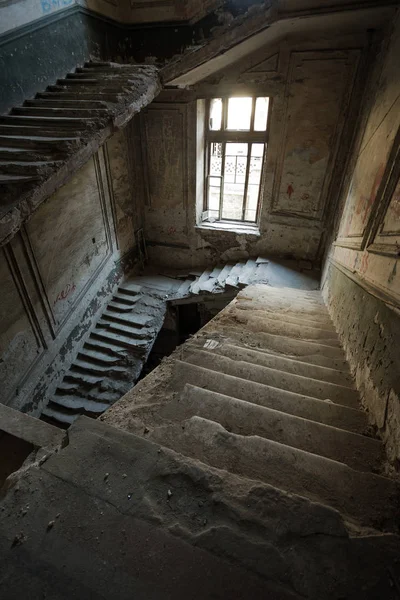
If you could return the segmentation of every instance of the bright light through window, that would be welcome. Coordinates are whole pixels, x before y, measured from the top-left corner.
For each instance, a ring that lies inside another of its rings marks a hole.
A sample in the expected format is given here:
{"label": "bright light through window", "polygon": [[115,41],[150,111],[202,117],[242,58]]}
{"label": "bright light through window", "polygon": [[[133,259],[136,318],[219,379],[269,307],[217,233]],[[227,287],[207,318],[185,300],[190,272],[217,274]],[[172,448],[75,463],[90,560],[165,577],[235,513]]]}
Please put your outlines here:
{"label": "bright light through window", "polygon": [[231,98],[217,98],[209,101],[209,121],[206,150],[207,178],[207,194],[205,204],[205,218],[210,221],[238,221],[254,223],[257,221],[260,207],[260,191],[262,179],[262,171],[267,145],[269,97],[233,97]]}

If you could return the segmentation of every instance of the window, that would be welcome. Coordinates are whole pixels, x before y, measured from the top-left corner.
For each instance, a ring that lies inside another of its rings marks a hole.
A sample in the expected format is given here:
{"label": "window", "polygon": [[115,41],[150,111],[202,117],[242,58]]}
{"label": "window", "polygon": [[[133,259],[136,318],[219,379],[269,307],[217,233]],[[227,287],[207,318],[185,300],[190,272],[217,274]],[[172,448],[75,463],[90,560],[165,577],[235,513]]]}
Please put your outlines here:
{"label": "window", "polygon": [[205,158],[206,172],[205,201],[203,220],[214,221],[236,221],[256,224],[258,217],[262,168],[267,145],[269,97],[230,97],[228,98],[215,98],[208,101],[206,124],[206,154]]}

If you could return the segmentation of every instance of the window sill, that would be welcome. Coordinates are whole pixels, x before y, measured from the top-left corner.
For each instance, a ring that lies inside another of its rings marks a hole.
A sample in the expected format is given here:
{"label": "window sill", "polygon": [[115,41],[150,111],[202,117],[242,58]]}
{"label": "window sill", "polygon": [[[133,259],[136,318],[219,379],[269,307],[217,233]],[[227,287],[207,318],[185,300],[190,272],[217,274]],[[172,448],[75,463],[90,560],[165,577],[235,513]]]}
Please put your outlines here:
{"label": "window sill", "polygon": [[195,227],[196,230],[204,230],[208,231],[212,230],[225,231],[234,233],[239,234],[245,234],[249,235],[260,236],[260,231],[258,225],[245,224],[228,222],[224,222],[218,221],[220,222],[207,223],[209,222],[203,222]]}

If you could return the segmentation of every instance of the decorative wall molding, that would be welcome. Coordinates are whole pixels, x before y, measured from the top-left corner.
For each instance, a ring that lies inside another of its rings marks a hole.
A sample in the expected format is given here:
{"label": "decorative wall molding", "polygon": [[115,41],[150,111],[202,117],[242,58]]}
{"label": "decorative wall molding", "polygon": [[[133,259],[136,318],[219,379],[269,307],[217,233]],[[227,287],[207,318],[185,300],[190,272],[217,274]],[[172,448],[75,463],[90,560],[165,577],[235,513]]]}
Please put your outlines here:
{"label": "decorative wall molding", "polygon": [[151,207],[161,206],[165,207],[177,205],[182,203],[186,211],[188,207],[188,175],[187,146],[188,114],[187,104],[174,104],[154,103],[140,113],[141,117],[141,134],[146,196],[146,206]]}
{"label": "decorative wall molding", "polygon": [[[96,280],[113,253],[113,244],[108,213],[107,201],[104,190],[104,183],[108,187],[109,183],[106,177],[102,173],[100,166],[98,152],[92,158],[94,171],[95,171],[99,201],[102,215],[105,236],[107,243],[107,250],[103,258],[95,270],[88,279],[85,284],[74,299],[65,315],[58,320],[49,297],[49,291],[46,287],[43,273],[40,268],[38,260],[27,230],[25,232],[26,243],[27,243],[32,260],[33,268],[37,276],[37,283],[41,293],[41,297],[51,329],[53,337],[57,337],[74,312],[81,301]],[[108,191],[110,199],[112,192]]]}
{"label": "decorative wall molding", "polygon": [[[351,92],[359,58],[360,50],[333,50],[292,52],[290,56],[289,71],[286,87],[283,114],[284,131],[275,172],[271,209],[271,214],[315,221],[323,222],[331,182],[332,172],[349,101],[349,91]],[[309,89],[313,92],[311,84],[315,69],[314,97],[310,97],[308,106],[296,104],[303,95],[296,92],[296,86],[302,86],[303,79],[307,80]],[[321,83],[321,73],[328,77],[329,72],[329,82],[327,82],[327,95],[324,101],[324,87]],[[311,168],[315,172],[308,179],[313,181],[310,189],[309,182],[303,178],[303,171],[309,173]],[[319,146],[308,146],[308,139],[318,140]],[[317,114],[310,117],[314,107]],[[303,162],[307,169],[302,169]]]}

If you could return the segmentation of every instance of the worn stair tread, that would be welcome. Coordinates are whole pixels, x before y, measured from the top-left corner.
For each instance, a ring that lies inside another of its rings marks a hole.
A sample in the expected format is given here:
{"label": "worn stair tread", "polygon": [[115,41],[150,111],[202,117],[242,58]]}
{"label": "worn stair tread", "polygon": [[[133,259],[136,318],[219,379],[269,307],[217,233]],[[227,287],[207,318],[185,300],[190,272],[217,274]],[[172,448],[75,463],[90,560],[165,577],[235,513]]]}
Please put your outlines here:
{"label": "worn stair tread", "polygon": [[71,409],[76,411],[83,410],[90,413],[94,413],[99,414],[104,412],[110,406],[110,402],[98,402],[94,400],[90,400],[77,396],[58,395],[58,394],[52,397],[52,403],[58,406]]}
{"label": "worn stair tread", "polygon": [[[231,344],[223,342],[218,344],[212,351],[230,358],[245,361],[260,366],[264,366],[315,379],[332,383],[353,389],[355,389],[353,377],[348,373],[298,360],[297,357],[289,357],[260,351],[250,348]],[[190,345],[201,348],[205,346],[202,339],[194,339]]]}
{"label": "worn stair tread", "polygon": [[114,321],[118,322],[122,324],[131,324],[136,327],[143,327],[150,324],[154,320],[153,316],[142,313],[135,313],[134,311],[128,316],[117,316],[115,312],[110,312],[107,308],[102,315],[102,319]]}
{"label": "worn stair tread", "polygon": [[175,361],[173,373],[170,385],[172,390],[181,391],[183,386],[187,383],[263,406],[335,427],[362,434],[366,431],[368,424],[368,417],[363,411],[328,402],[270,386],[235,376],[220,373],[194,364]]}
{"label": "worn stair tread", "polygon": [[226,283],[226,279],[227,279],[234,266],[234,264],[230,263],[226,263],[228,264],[225,264],[219,275],[217,279],[218,285],[223,288],[224,288]]}
{"label": "worn stair tread", "polygon": [[143,347],[148,345],[148,339],[143,339],[130,337],[120,334],[109,332],[106,330],[94,330],[91,335],[92,338],[106,342],[110,342],[114,347],[118,347],[122,348],[126,347],[131,349],[140,352]]}
{"label": "worn stair tread", "polygon": [[[356,470],[377,472],[383,461],[383,445],[380,441],[282,412],[195,386],[186,384],[180,397],[174,399],[158,410],[158,416],[178,422],[197,416],[219,423],[230,432],[248,436],[255,435],[269,439],[347,464]],[[146,419],[146,425],[152,426],[151,420]]]}
{"label": "worn stair tread", "polygon": [[336,384],[286,372],[233,359],[214,353],[208,349],[188,346],[180,356],[183,361],[205,367],[212,370],[265,384],[277,388],[282,389],[322,400],[327,400],[353,408],[359,408],[359,396],[357,390],[341,386]]}
{"label": "worn stair tread", "polygon": [[225,285],[231,287],[238,288],[239,284],[239,278],[245,265],[245,263],[239,262],[234,265],[227,278],[226,279]]}
{"label": "worn stair tread", "polygon": [[136,339],[146,339],[151,336],[151,332],[146,328],[133,324],[122,324],[105,320],[102,318],[96,323],[96,331],[98,330],[110,332],[114,332],[119,335],[123,335],[129,338]]}
{"label": "worn stair tread", "polygon": [[67,410],[60,405],[50,402],[44,409],[41,414],[46,417],[61,423],[69,425],[73,423],[79,416],[79,413],[75,413]]}
{"label": "worn stair tread", "polygon": [[181,424],[156,428],[149,434],[149,438],[176,451],[216,467],[228,470],[242,476],[258,479],[283,490],[311,498],[316,501],[334,508],[351,519],[363,525],[375,527],[383,531],[397,528],[400,505],[400,486],[397,482],[374,474],[357,471],[339,462],[256,436],[242,436],[228,432],[220,424],[198,417],[193,417]]}
{"label": "worn stair tread", "polygon": [[248,285],[256,271],[257,265],[256,261],[253,259],[248,259],[244,266],[241,270],[238,281],[240,286],[241,285]]}
{"label": "worn stair tread", "polygon": [[275,311],[263,311],[263,314],[259,314],[258,310],[254,308],[250,309],[245,309],[238,305],[235,308],[239,315],[248,316],[252,318],[255,317],[269,320],[277,321],[314,329],[321,332],[325,332],[329,338],[331,336],[336,337],[337,335],[336,331],[332,323],[327,323],[317,322],[308,317],[304,317],[292,311],[292,313]]}

